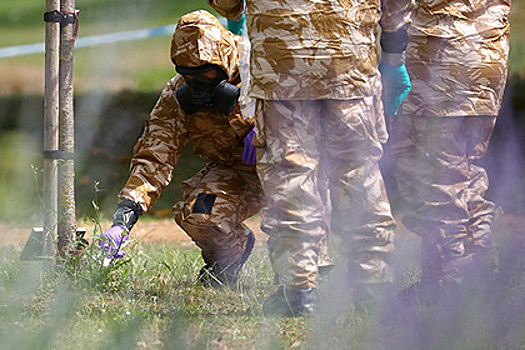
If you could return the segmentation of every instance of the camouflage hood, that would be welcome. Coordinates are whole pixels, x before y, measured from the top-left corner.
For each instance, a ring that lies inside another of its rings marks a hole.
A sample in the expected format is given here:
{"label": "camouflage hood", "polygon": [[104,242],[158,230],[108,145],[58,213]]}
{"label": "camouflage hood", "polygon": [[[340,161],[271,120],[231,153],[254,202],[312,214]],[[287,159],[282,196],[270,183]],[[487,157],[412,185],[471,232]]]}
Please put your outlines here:
{"label": "camouflage hood", "polygon": [[207,11],[201,10],[184,15],[180,19],[172,39],[170,54],[172,62],[177,66],[189,68],[200,67],[206,65],[215,65],[219,66],[228,74],[230,82],[235,84],[240,82],[239,67],[240,54],[239,37],[233,34],[223,27],[217,19]]}

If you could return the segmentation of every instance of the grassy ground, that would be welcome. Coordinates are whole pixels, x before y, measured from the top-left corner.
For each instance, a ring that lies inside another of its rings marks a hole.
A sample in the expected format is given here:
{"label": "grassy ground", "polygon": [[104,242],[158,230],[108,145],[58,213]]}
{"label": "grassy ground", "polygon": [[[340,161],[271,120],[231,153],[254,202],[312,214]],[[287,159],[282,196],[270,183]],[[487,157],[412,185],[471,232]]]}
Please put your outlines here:
{"label": "grassy ground", "polygon": [[114,267],[106,269],[87,263],[85,269],[72,278],[61,279],[45,284],[39,284],[21,273],[9,252],[2,252],[2,312],[0,318],[0,349],[70,349],[74,346],[83,349],[237,349],[301,348],[307,336],[306,319],[273,320],[262,317],[260,305],[272,287],[268,258],[260,246],[247,266],[238,289],[207,289],[197,284],[195,278],[201,266],[198,250],[171,244],[157,245],[136,245],[129,253],[129,259]]}
{"label": "grassy ground", "polygon": [[[509,296],[524,292],[523,273],[519,267],[524,261],[513,260],[514,271],[495,309],[481,298],[483,289],[479,287],[463,307],[445,317],[429,307],[416,307],[418,319],[404,318],[396,313],[391,315],[396,320],[379,329],[377,321],[382,310],[370,305],[357,308],[348,299],[351,293],[337,269],[322,282],[320,292],[322,299],[320,312],[313,317],[285,318],[267,318],[262,315],[261,305],[265,298],[274,291],[273,278],[265,246],[259,243],[241,275],[239,284],[233,288],[210,289],[197,284],[196,277],[202,264],[198,249],[177,242],[165,243],[133,242],[125,248],[126,257],[107,268],[101,267],[92,257],[99,253],[91,245],[81,265],[73,263],[54,279],[44,279],[38,262],[19,261],[19,249],[3,246],[0,250],[0,349],[12,350],[41,349],[209,349],[387,349],[395,350],[450,349],[472,350],[521,349],[525,346],[523,304]],[[419,273],[414,261],[417,244],[409,237],[401,237],[398,243],[397,282],[399,287],[413,282]],[[424,330],[428,331],[424,348],[415,341]]]}

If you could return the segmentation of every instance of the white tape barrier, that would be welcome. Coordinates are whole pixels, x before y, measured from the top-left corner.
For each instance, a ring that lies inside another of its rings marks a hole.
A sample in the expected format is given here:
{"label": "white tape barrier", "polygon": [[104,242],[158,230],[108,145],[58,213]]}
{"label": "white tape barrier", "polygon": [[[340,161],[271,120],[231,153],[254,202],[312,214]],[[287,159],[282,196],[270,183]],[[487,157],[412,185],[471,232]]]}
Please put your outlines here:
{"label": "white tape barrier", "polygon": [[[91,36],[83,38],[77,38],[75,44],[75,48],[79,48],[112,43],[127,41],[137,40],[159,36],[172,35],[175,29],[176,25],[168,25],[166,26],[150,29],[127,31],[120,32],[102,35]],[[39,43],[37,44],[32,44],[19,46],[0,48],[0,58],[5,58],[39,53],[43,53],[45,50],[45,43]]]}

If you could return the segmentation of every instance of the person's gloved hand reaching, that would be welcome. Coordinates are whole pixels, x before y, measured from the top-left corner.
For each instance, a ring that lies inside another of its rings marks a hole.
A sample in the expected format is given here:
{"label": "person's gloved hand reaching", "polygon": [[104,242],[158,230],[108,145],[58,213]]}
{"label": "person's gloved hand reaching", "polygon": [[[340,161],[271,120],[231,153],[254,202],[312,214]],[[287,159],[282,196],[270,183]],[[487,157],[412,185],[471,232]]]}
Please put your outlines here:
{"label": "person's gloved hand reaching", "polygon": [[256,163],[256,147],[252,145],[253,138],[255,134],[255,126],[248,134],[245,138],[244,141],[244,146],[242,158],[246,163],[248,165],[255,165]]}
{"label": "person's gloved hand reaching", "polygon": [[114,225],[108,230],[101,234],[99,242],[101,248],[105,254],[107,259],[115,259],[123,257],[126,253],[120,249],[123,245],[129,238],[129,231],[125,226],[121,225]]}
{"label": "person's gloved hand reaching", "polygon": [[391,65],[383,60],[379,65],[383,86],[383,102],[386,116],[395,117],[401,104],[408,94],[411,88],[411,84],[407,70],[404,64],[396,65]]}
{"label": "person's gloved hand reaching", "polygon": [[404,52],[408,43],[409,38],[406,29],[401,29],[396,32],[382,32],[380,41],[383,52],[379,69],[381,73],[381,78],[383,86],[383,94],[382,98],[386,115],[392,118],[396,116],[400,106],[409,93],[411,86],[410,79],[405,64]]}
{"label": "person's gloved hand reaching", "polygon": [[227,20],[227,24],[228,30],[229,30],[233,33],[239,35],[243,35],[243,30],[245,22],[245,15],[243,14],[241,18],[239,20],[235,21],[231,20]]}
{"label": "person's gloved hand reaching", "polygon": [[124,251],[120,249],[129,238],[129,232],[137,221],[142,212],[142,207],[136,202],[129,200],[124,200],[123,202],[119,203],[113,217],[113,226],[108,230],[101,234],[99,241],[100,247],[103,251],[104,258],[112,260],[121,258],[125,255]]}

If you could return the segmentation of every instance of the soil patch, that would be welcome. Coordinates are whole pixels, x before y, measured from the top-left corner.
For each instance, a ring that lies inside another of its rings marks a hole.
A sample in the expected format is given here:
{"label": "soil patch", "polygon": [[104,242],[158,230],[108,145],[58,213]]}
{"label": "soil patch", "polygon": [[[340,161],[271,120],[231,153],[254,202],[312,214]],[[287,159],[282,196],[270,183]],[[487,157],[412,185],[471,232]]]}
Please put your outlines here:
{"label": "soil patch", "polygon": [[[152,242],[175,241],[191,242],[191,240],[181,228],[170,218],[163,218],[161,219],[151,219],[139,221],[133,229],[132,236],[138,240],[145,242]],[[495,222],[493,226],[494,233],[506,242],[513,242],[510,244],[523,244],[525,247],[525,218],[516,215],[508,214],[503,214]],[[0,246],[11,245],[15,247],[23,247],[28,238],[32,228],[31,226],[17,226],[0,224]],[[247,226],[254,232],[258,244],[265,244],[268,236],[260,230],[260,217],[256,216],[246,221]],[[418,237],[414,235],[403,226],[398,218],[398,225],[396,229],[396,236],[405,238],[412,236],[416,239]],[[102,223],[103,228],[109,228],[110,223]],[[90,236],[92,227],[86,227]]]}
{"label": "soil patch", "polygon": [[[174,241],[191,242],[191,240],[181,228],[177,225],[173,219],[164,218],[153,220],[143,220],[138,222],[131,233],[132,237],[144,242],[153,242]],[[0,247],[8,245],[21,249],[25,245],[33,226],[16,226],[0,224]],[[250,229],[254,232],[258,244],[262,244],[266,242],[267,235],[261,231],[259,227],[260,223],[260,217],[254,217],[245,222]],[[92,235],[92,227],[87,226],[85,227],[88,231],[88,235]],[[110,228],[110,223],[102,224],[102,228]]]}

